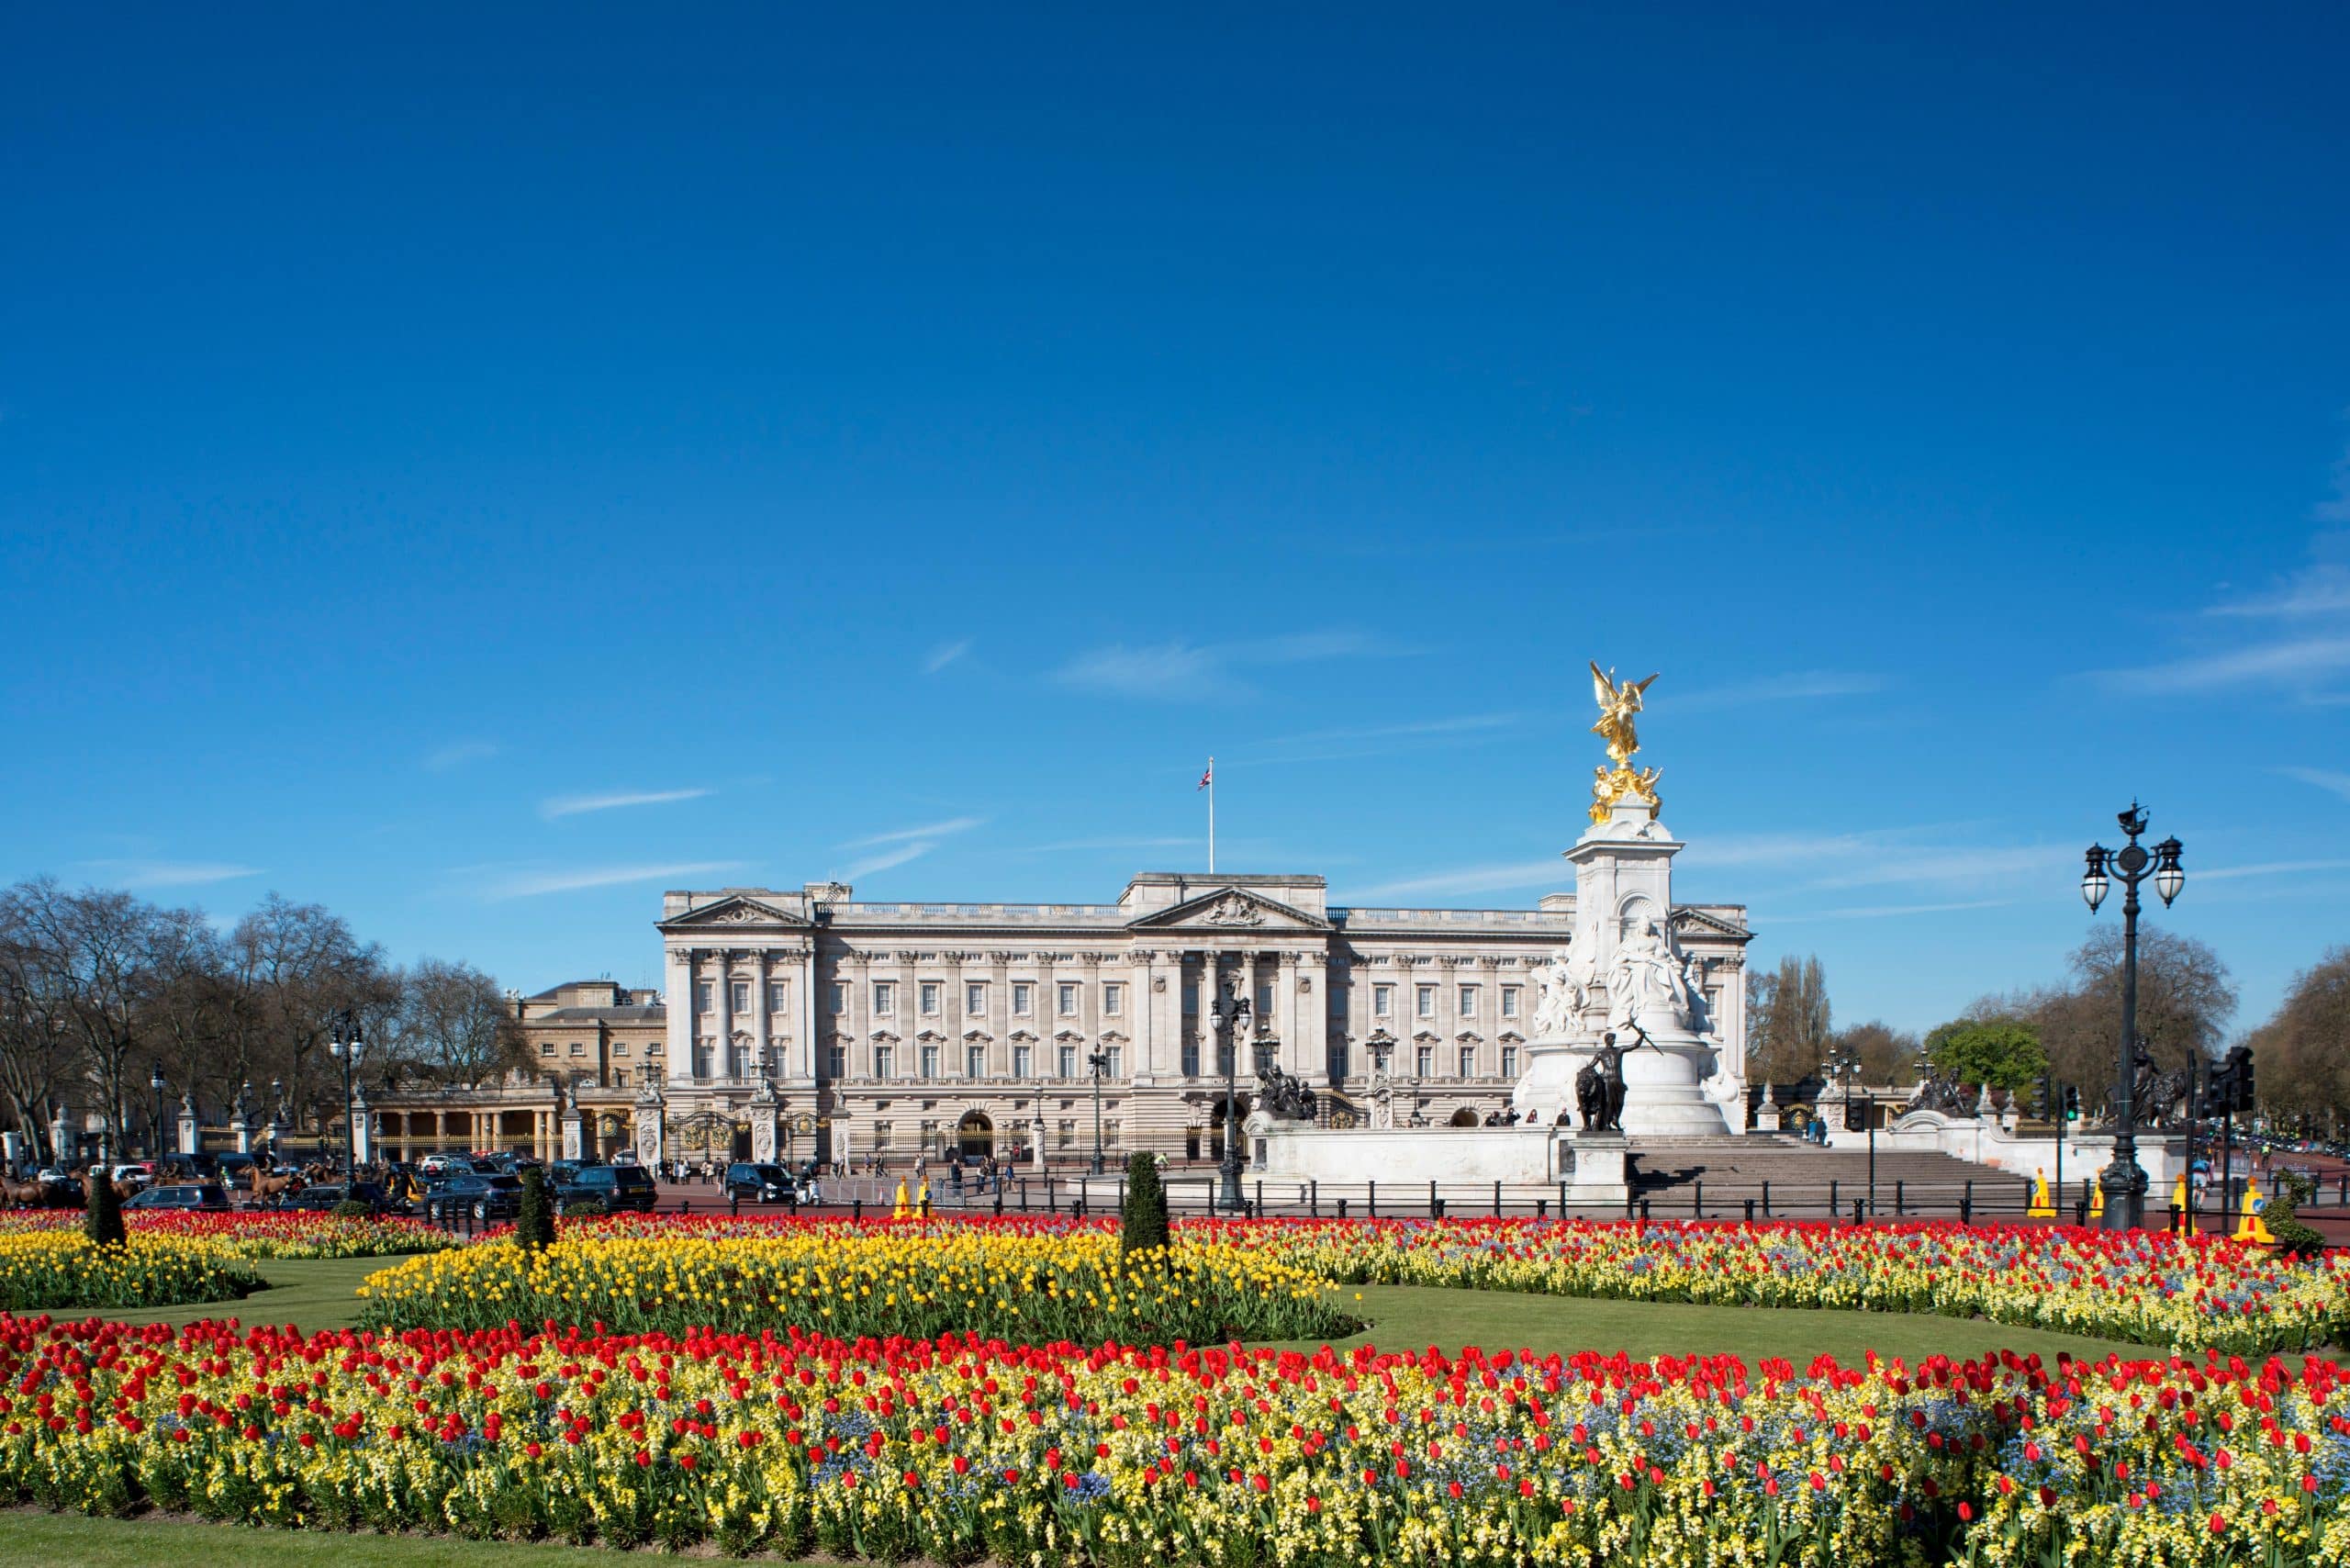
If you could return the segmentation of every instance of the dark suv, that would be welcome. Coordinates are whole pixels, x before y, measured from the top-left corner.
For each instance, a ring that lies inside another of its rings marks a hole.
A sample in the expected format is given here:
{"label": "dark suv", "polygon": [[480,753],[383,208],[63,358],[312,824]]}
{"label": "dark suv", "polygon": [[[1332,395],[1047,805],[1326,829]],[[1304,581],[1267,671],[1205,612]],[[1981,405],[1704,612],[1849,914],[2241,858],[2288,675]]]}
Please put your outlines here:
{"label": "dark suv", "polygon": [[731,1199],[762,1204],[789,1202],[794,1197],[795,1188],[791,1178],[781,1167],[773,1164],[736,1163],[728,1167],[723,1186],[724,1194]]}
{"label": "dark suv", "polygon": [[559,1203],[567,1208],[595,1209],[607,1214],[632,1211],[651,1214],[656,1206],[657,1195],[652,1174],[642,1166],[627,1165],[583,1166],[555,1190]]}

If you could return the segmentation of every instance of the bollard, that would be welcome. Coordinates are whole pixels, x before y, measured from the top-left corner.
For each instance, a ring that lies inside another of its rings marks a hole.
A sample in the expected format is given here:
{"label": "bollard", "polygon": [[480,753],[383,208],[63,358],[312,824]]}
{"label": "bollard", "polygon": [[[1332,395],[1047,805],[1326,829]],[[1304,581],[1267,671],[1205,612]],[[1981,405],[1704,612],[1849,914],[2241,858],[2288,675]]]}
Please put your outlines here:
{"label": "bollard", "polygon": [[728,1196],[730,1214],[730,1217],[739,1218],[740,1202],[740,1195],[739,1191],[730,1191]]}
{"label": "bollard", "polygon": [[1312,1217],[1319,1218],[1318,1201],[1318,1179],[1309,1182],[1309,1210]]}
{"label": "bollard", "polygon": [[[1971,1191],[1962,1193],[1959,1215],[1961,1226],[1969,1226],[1972,1222],[1973,1199]],[[1968,1184],[1971,1189],[1971,1181]]]}
{"label": "bollard", "polygon": [[1831,1222],[1841,1210],[1840,1182],[1832,1178],[1830,1183],[1829,1206]]}
{"label": "bollard", "polygon": [[1756,1200],[1751,1197],[1744,1200],[1744,1213],[1745,1222],[1751,1226],[1755,1220]]}
{"label": "bollard", "polygon": [[1376,1199],[1376,1181],[1371,1181],[1367,1183],[1366,1211],[1368,1215],[1374,1220],[1377,1216]]}
{"label": "bollard", "polygon": [[2087,1224],[2087,1213],[2090,1200],[2087,1193],[2084,1191],[2083,1194],[2076,1201],[2076,1226],[2086,1227]]}
{"label": "bollard", "polygon": [[1337,1201],[1337,1217],[1342,1221],[1347,1218],[1348,1200],[1344,1197],[1339,1197]]}
{"label": "bollard", "polygon": [[1559,1182],[1558,1204],[1559,1215],[1562,1220],[1566,1217],[1568,1206],[1567,1196],[1567,1182],[1563,1179]]}
{"label": "bollard", "polygon": [[1023,1214],[1027,1212],[1029,1204],[1028,1179],[1024,1176],[1020,1179],[1020,1209]]}
{"label": "bollard", "polygon": [[1765,1218],[1771,1217],[1770,1182],[1766,1180],[1762,1182],[1761,1190],[1762,1210]]}
{"label": "bollard", "polygon": [[1263,1211],[1263,1185],[1260,1179],[1254,1185],[1252,1217],[1260,1216]]}
{"label": "bollard", "polygon": [[1548,1217],[1549,1202],[1547,1198],[1537,1199],[1537,1208],[1536,1216],[1539,1220]]}
{"label": "bollard", "polygon": [[1429,1204],[1430,1213],[1433,1217],[1438,1212],[1438,1198],[1437,1182],[1433,1179],[1428,1182],[1429,1193]]}
{"label": "bollard", "polygon": [[1703,1181],[1701,1177],[1693,1182],[1693,1217],[1700,1219],[1704,1218],[1703,1204]]}
{"label": "bollard", "polygon": [[1863,1213],[1864,1209],[1864,1204],[1863,1200],[1856,1198],[1853,1204],[1852,1215],[1852,1224],[1856,1226],[1862,1226],[1864,1222]]}
{"label": "bollard", "polygon": [[1055,1212],[1058,1206],[1056,1193],[1056,1179],[1049,1172],[1046,1178],[1045,1208],[1047,1213]]}
{"label": "bollard", "polygon": [[1085,1195],[1081,1193],[1072,1200],[1072,1217],[1080,1220],[1085,1217],[1087,1201]]}
{"label": "bollard", "polygon": [[1431,1199],[1430,1217],[1436,1219],[1440,1219],[1444,1217],[1444,1206],[1441,1199]]}
{"label": "bollard", "polygon": [[853,1221],[861,1222],[862,1215],[863,1201],[861,1197],[852,1198],[852,1215]]}
{"label": "bollard", "polygon": [[1494,1182],[1493,1216],[1498,1219],[1502,1215],[1502,1182],[1498,1179]]}
{"label": "bollard", "polygon": [[1901,1180],[1896,1180],[1895,1212],[1897,1217],[1905,1214],[1905,1182]]}
{"label": "bollard", "polygon": [[993,1197],[993,1213],[1000,1217],[1004,1212],[1004,1192],[1000,1182],[995,1190]]}

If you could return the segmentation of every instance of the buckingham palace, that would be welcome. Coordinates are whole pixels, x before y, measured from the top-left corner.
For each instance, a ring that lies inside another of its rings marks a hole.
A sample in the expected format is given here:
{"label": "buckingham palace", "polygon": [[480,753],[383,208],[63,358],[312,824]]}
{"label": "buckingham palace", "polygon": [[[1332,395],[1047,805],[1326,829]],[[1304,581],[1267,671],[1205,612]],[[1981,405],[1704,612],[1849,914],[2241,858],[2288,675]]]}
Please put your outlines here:
{"label": "buckingham palace", "polygon": [[[1225,988],[1252,999],[1258,1031],[1238,1065],[1242,1099],[1255,1082],[1260,1048],[1316,1092],[1319,1119],[1343,1127],[1359,1117],[1376,1058],[1393,1084],[1397,1125],[1474,1124],[1505,1108],[1524,1061],[1539,967],[1572,939],[1574,896],[1550,893],[1530,909],[1484,910],[1332,907],[1319,876],[1156,872],[1134,876],[1113,904],[859,902],[846,884],[667,891],[658,925],[665,949],[665,1047],[636,1073],[635,1125],[640,1153],[766,1152],[867,1163],[924,1153],[1086,1155],[1093,1148],[1096,1096],[1103,1148],[1207,1158],[1220,1154],[1225,1074],[1212,1016]],[[1725,1075],[1743,1089],[1745,908],[1738,905],[1675,905],[1671,920],[1704,988]]]}

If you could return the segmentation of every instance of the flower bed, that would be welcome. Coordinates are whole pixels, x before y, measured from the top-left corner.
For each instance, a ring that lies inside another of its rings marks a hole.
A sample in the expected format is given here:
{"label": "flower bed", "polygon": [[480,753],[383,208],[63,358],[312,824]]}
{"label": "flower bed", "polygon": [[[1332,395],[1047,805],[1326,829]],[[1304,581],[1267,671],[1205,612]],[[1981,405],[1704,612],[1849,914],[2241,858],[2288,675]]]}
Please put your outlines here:
{"label": "flower bed", "polygon": [[2350,1397],[2329,1363],[1998,1359],[1846,1367],[1464,1352],[1458,1358],[1225,1349],[1013,1348],[962,1337],[856,1343],[807,1336],[401,1335],[50,1326],[0,1317],[0,1498],[100,1514],[151,1506],[247,1523],[530,1537],[941,1561],[1281,1563],[1759,1563],[2325,1562],[2350,1553]]}
{"label": "flower bed", "polygon": [[263,1284],[246,1261],[204,1241],[139,1235],[121,1246],[97,1246],[76,1230],[0,1236],[0,1311],[16,1312],[101,1308],[121,1309],[219,1302],[241,1297]]}
{"label": "flower bed", "polygon": [[[1946,1315],[2196,1351],[2210,1349],[2242,1354],[2300,1350],[2350,1339],[2350,1255],[2331,1254],[2307,1264],[2223,1238],[2039,1227],[1966,1227],[1945,1222],[1863,1228],[1815,1223],[1662,1223],[1461,1219],[1336,1222],[1288,1219],[1178,1222],[1178,1249],[1252,1256],[1324,1281],[1431,1285],[1619,1299]],[[727,1238],[1111,1235],[1115,1222],[1042,1218],[863,1222],[716,1216],[618,1216],[564,1224],[565,1236],[715,1242]],[[977,1327],[948,1314],[901,1322],[903,1333]],[[1141,1337],[1095,1323],[1076,1326],[1074,1338]],[[840,1322],[801,1316],[801,1326],[841,1332]]]}
{"label": "flower bed", "polygon": [[[130,1211],[124,1215],[126,1228],[134,1238],[151,1236],[208,1242],[226,1255],[248,1259],[315,1260],[401,1255],[444,1249],[459,1244],[443,1232],[410,1220],[343,1218],[316,1212],[284,1213],[252,1211],[225,1214],[163,1211]],[[84,1220],[80,1210],[0,1213],[0,1238],[80,1231]]]}
{"label": "flower bed", "polygon": [[666,1235],[571,1229],[558,1244],[534,1255],[503,1240],[419,1258],[368,1278],[362,1320],[369,1327],[494,1328],[510,1321],[600,1325],[622,1332],[686,1332],[713,1323],[735,1330],[797,1326],[829,1334],[924,1337],[953,1330],[1025,1340],[1283,1338],[1341,1336],[1358,1327],[1339,1308],[1337,1291],[1314,1274],[1263,1250],[1247,1251],[1209,1239],[1180,1248],[1171,1259],[1128,1269],[1108,1228],[1064,1225],[884,1225],[870,1226],[833,1224],[771,1226],[749,1234],[712,1235],[681,1227]]}

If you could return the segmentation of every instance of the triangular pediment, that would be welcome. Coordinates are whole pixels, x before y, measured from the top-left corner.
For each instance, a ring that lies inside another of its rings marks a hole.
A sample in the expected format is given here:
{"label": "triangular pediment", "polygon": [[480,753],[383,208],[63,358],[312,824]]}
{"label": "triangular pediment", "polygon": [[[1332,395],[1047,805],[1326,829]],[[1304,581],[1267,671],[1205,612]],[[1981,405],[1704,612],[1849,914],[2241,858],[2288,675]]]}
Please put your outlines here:
{"label": "triangular pediment", "polygon": [[685,912],[674,919],[659,923],[658,928],[665,933],[773,929],[808,930],[812,923],[804,917],[747,895],[726,895],[707,904]]}
{"label": "triangular pediment", "polygon": [[1263,931],[1329,931],[1335,929],[1330,923],[1281,902],[1236,887],[1228,886],[1129,922],[1130,928],[1136,930],[1189,929],[1205,931],[1259,932]]}

